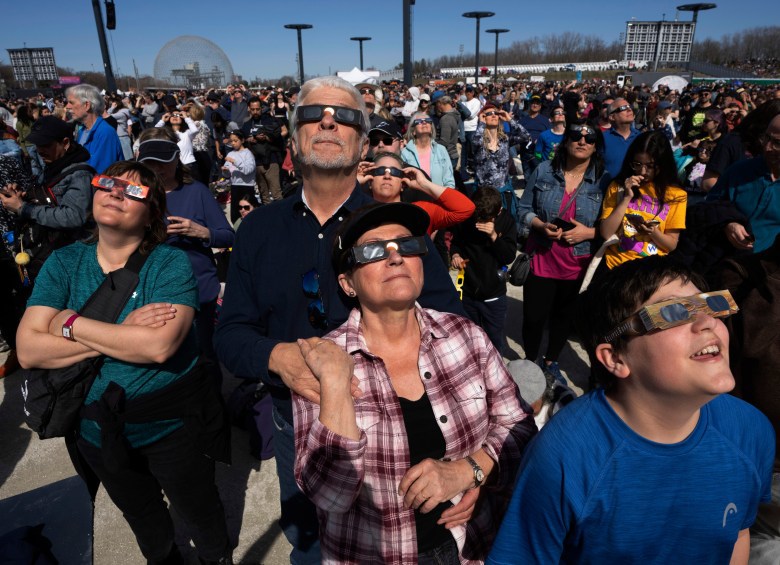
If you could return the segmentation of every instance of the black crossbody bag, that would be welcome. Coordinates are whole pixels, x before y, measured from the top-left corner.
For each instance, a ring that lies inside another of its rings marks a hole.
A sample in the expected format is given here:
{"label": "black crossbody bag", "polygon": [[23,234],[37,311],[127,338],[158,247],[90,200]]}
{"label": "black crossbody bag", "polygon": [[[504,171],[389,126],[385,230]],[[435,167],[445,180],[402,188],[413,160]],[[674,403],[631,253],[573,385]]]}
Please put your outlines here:
{"label": "black crossbody bag", "polygon": [[[43,439],[66,436],[77,424],[80,411],[94,380],[102,367],[104,356],[87,359],[70,366],[57,369],[29,369],[24,371],[24,380],[21,388],[24,402],[25,423]],[[136,250],[131,256],[124,267],[108,274],[102,284],[88,299],[80,313],[83,317],[114,324],[139,282],[139,273],[148,256]]]}

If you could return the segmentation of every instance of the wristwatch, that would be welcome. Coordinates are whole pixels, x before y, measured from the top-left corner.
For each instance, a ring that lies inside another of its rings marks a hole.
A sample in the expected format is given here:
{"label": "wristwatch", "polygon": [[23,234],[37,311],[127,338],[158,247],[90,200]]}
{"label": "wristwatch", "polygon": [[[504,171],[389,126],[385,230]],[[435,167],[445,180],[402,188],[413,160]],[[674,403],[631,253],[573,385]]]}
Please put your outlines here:
{"label": "wristwatch", "polygon": [[485,479],[485,475],[482,469],[471,456],[466,456],[465,458],[471,466],[473,470],[474,476],[474,488],[480,487],[483,483]]}
{"label": "wristwatch", "polygon": [[71,341],[75,341],[72,326],[76,319],[80,317],[80,314],[77,313],[70,316],[62,326],[62,336],[66,339]]}

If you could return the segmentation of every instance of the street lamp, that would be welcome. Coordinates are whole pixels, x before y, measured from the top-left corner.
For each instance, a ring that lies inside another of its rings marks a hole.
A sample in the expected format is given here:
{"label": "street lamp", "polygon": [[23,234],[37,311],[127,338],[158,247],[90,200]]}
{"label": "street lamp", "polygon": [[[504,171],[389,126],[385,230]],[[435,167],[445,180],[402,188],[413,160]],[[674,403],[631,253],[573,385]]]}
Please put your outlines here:
{"label": "street lamp", "polygon": [[476,19],[476,35],[475,70],[475,85],[478,85],[479,69],[478,71],[479,61],[479,41],[480,21],[482,18],[486,18],[494,16],[495,12],[481,11],[474,11],[462,14],[463,17]]}
{"label": "street lamp", "polygon": [[485,31],[488,33],[495,33],[495,51],[494,68],[494,72],[493,81],[496,82],[497,72],[498,54],[499,36],[501,33],[505,33],[510,31],[509,29],[505,29],[501,28],[502,29],[489,29]]}
{"label": "street lamp", "polygon": [[360,46],[360,70],[362,71],[364,67],[363,60],[363,43],[364,41],[368,41],[372,39],[371,37],[351,37],[350,40],[354,41],[358,41]]}
{"label": "street lamp", "polygon": [[302,86],[304,82],[304,69],[302,49],[302,43],[301,30],[306,29],[311,29],[313,26],[309,24],[287,24],[283,26],[287,29],[294,29],[297,31],[298,49],[299,77],[299,84]]}
{"label": "street lamp", "polygon": [[103,24],[103,20],[102,11],[100,7],[99,0],[92,0],[94,14],[96,22],[103,63],[107,86],[107,92],[115,93],[117,89],[115,79],[111,65],[111,61],[106,40],[106,36]]}
{"label": "street lamp", "polygon": [[718,6],[713,3],[696,3],[692,4],[688,4],[677,6],[677,10],[682,11],[689,11],[693,12],[692,21],[694,25],[691,37],[691,46],[686,67],[686,70],[690,70],[690,62],[693,46],[693,42],[698,15],[699,11],[714,9]]}

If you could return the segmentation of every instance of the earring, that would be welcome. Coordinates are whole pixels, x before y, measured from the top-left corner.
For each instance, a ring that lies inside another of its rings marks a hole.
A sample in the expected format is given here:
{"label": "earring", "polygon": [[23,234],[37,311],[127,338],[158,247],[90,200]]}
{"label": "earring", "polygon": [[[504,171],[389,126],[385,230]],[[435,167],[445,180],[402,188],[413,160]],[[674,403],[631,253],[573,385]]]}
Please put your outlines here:
{"label": "earring", "polygon": [[353,290],[352,289],[349,293],[349,296],[354,298],[356,296],[356,292]]}

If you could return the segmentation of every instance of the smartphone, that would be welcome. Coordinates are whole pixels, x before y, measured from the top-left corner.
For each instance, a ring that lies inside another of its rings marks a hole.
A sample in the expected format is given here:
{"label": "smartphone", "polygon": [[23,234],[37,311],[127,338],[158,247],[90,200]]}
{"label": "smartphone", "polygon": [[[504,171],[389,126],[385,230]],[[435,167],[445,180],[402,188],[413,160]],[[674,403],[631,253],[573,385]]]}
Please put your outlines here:
{"label": "smartphone", "polygon": [[650,220],[645,223],[648,227],[653,226],[659,226],[661,222],[659,221],[661,220]]}
{"label": "smartphone", "polygon": [[557,217],[550,222],[550,223],[554,225],[558,228],[563,230],[564,232],[576,228],[575,224]]}
{"label": "smartphone", "polygon": [[645,220],[644,217],[638,214],[626,214],[626,219],[631,223],[635,225],[644,223]]}

